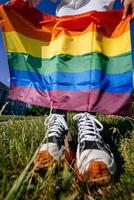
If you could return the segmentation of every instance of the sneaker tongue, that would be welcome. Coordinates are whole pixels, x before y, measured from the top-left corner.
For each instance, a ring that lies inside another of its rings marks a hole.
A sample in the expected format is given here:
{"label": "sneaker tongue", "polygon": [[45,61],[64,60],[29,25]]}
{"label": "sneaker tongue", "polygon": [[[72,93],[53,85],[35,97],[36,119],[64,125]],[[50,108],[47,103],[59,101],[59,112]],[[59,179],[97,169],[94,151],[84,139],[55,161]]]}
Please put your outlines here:
{"label": "sneaker tongue", "polygon": [[52,120],[58,122],[56,123],[61,123],[64,127],[65,131],[69,130],[68,129],[68,127],[64,117],[64,115],[54,114],[53,115]]}

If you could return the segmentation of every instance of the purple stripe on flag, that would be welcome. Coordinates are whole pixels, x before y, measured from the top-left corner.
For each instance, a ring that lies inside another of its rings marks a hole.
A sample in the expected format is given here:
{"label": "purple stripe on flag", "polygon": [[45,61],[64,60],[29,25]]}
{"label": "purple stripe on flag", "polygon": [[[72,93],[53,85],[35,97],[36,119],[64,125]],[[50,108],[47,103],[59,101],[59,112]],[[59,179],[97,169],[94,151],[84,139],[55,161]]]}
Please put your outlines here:
{"label": "purple stripe on flag", "polygon": [[108,93],[98,90],[91,90],[75,92],[71,91],[62,91],[58,90],[50,91],[46,91],[36,90],[32,88],[20,87],[12,87],[9,94],[9,98],[13,99],[14,100],[19,100],[33,105],[33,104],[45,107],[49,107],[50,108],[52,101],[53,108],[66,110],[73,111],[81,111],[96,112],[111,115],[121,115],[125,116],[130,115],[132,114],[131,107],[131,101],[132,95],[129,93],[115,93],[117,94]]}

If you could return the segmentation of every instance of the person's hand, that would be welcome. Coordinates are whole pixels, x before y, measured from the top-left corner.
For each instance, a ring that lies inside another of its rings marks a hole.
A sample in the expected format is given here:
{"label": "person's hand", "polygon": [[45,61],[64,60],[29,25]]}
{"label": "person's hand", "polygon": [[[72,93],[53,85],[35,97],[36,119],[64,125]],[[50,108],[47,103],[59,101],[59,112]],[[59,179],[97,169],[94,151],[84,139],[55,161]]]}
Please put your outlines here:
{"label": "person's hand", "polygon": [[124,10],[123,14],[122,19],[125,19],[130,12],[132,15],[132,19],[134,19],[134,0],[124,0],[123,3]]}

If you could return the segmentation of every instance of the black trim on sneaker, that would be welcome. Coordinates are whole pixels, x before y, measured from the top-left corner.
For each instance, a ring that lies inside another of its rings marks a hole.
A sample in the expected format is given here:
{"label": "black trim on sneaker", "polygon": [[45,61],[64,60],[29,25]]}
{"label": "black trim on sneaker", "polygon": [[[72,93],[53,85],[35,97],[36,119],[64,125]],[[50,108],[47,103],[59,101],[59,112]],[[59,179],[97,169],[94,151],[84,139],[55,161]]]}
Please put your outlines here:
{"label": "black trim on sneaker", "polygon": [[[49,137],[48,135],[48,138],[45,139],[46,142],[51,143],[56,143],[58,147],[59,151],[63,145],[64,147],[64,144],[65,134],[66,136],[68,131],[65,130],[63,134],[64,135],[59,136],[61,137],[56,137],[56,135],[52,136]],[[50,132],[49,131],[49,133],[50,133]]]}
{"label": "black trim on sneaker", "polygon": [[98,141],[84,141],[80,143],[80,154],[85,150],[92,149],[90,150],[95,150],[93,149],[97,150],[101,150],[102,152],[102,150],[108,154],[111,155],[111,151],[109,146],[110,145],[106,144],[105,143],[103,140],[101,141],[96,142]]}

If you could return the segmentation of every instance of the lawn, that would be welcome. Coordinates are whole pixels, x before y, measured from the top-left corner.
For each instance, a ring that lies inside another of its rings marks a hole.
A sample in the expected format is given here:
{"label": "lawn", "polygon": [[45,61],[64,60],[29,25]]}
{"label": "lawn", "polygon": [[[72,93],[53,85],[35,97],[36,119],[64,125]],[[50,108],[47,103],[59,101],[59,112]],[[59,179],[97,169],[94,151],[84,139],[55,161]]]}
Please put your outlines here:
{"label": "lawn", "polygon": [[[109,143],[113,150],[117,165],[117,173],[115,178],[110,185],[106,186],[91,185],[79,182],[76,177],[72,167],[66,164],[57,163],[57,164],[49,169],[47,173],[40,175],[33,172],[33,162],[35,153],[44,136],[46,129],[44,126],[44,121],[45,117],[29,117],[1,116],[0,119],[0,200],[50,200],[74,200],[72,199],[81,200],[113,200],[117,199],[132,200],[134,199],[134,121],[133,117],[107,117],[103,115],[98,115],[99,120],[103,123],[104,127],[103,134],[105,140]],[[74,138],[76,134],[76,129],[72,117],[75,113],[68,113],[68,121],[71,133]]]}

